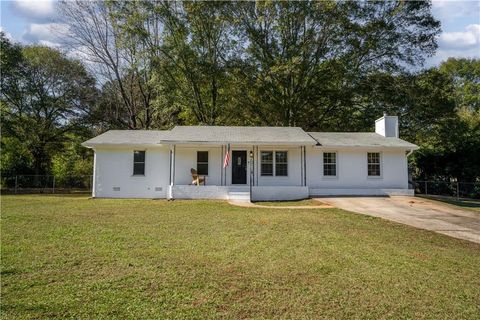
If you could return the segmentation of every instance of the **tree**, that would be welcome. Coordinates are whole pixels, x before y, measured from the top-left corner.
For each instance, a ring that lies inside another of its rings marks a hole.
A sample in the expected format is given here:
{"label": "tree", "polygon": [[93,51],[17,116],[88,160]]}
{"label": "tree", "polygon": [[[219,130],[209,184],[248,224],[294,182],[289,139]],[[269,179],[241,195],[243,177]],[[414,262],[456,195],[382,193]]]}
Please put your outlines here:
{"label": "tree", "polygon": [[480,153],[480,111],[472,111],[467,108],[462,108],[455,117],[446,118],[440,125],[434,127],[422,144],[422,148],[414,154],[414,161],[416,169],[415,175],[420,179],[427,180],[434,180],[472,182],[478,182],[480,179],[480,162],[478,161]]}
{"label": "tree", "polygon": [[86,71],[80,62],[69,59],[57,50],[41,46],[30,46],[22,47],[10,44],[5,37],[1,34],[2,52],[2,71],[1,94],[0,98],[2,118],[2,143],[6,151],[18,149],[10,144],[16,144],[26,160],[30,158],[32,171],[36,175],[49,173],[52,156],[60,151],[64,142],[68,140],[67,134],[77,132],[82,125],[82,118],[89,113],[96,98],[95,80]]}
{"label": "tree", "polygon": [[[132,42],[143,43],[142,48],[149,48],[142,56],[149,56],[148,60],[155,66],[154,73],[155,80],[154,85],[157,93],[155,103],[161,110],[165,110],[178,116],[175,121],[186,123],[215,124],[228,122],[232,115],[232,105],[229,100],[228,90],[234,85],[232,77],[229,71],[229,60],[234,53],[233,24],[226,20],[226,7],[231,5],[227,2],[179,2],[157,1],[143,1],[141,2],[116,2],[115,10],[119,28]],[[163,30],[160,38],[149,31],[152,25],[161,25]]]}
{"label": "tree", "polygon": [[244,60],[248,66],[241,82],[245,85],[244,101],[260,123],[286,126],[297,125],[309,129],[321,129],[336,119],[348,123],[348,117],[339,119],[343,108],[348,115],[350,107],[367,97],[355,95],[360,81],[373,72],[398,72],[406,65],[416,66],[421,64],[425,56],[432,55],[436,48],[435,36],[439,33],[439,22],[434,19],[430,11],[430,2],[339,2],[333,1],[309,2],[260,2],[239,3],[232,12],[248,41]]}
{"label": "tree", "polygon": [[449,58],[440,65],[439,71],[451,77],[455,87],[455,104],[458,109],[464,108],[468,108],[473,111],[480,110],[480,59],[469,59],[463,58],[459,59],[453,58]]}
{"label": "tree", "polygon": [[[114,102],[110,106],[110,110],[114,107],[114,112],[102,114],[101,118],[108,121],[110,126],[131,129],[147,129],[151,127],[155,112],[151,103],[154,91],[151,85],[151,65],[148,57],[143,55],[142,43],[134,41],[128,34],[123,33],[119,27],[123,22],[116,12],[128,3],[108,1],[61,1],[60,9],[62,14],[63,22],[69,26],[69,31],[66,35],[69,39],[68,43],[76,53],[86,58],[99,80],[108,90],[105,94]],[[148,29],[149,35],[159,34],[158,26]],[[102,109],[97,112],[101,114]]]}

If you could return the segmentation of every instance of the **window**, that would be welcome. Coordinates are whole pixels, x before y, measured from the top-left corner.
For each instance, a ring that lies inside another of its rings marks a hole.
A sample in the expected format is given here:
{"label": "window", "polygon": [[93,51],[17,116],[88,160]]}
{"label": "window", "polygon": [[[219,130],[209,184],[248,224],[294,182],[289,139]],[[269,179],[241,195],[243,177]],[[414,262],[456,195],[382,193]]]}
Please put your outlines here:
{"label": "window", "polygon": [[287,176],[288,174],[287,151],[276,151],[275,154],[275,175],[278,176]]}
{"label": "window", "polygon": [[326,152],[324,153],[323,154],[323,172],[324,176],[336,176],[336,153],[330,152]]}
{"label": "window", "polygon": [[134,151],[134,158],[133,171],[133,175],[144,175],[145,173],[145,151]]}
{"label": "window", "polygon": [[273,176],[273,152],[271,151],[262,151],[261,154],[261,176]]}
{"label": "window", "polygon": [[367,153],[368,165],[368,176],[377,176],[377,177],[381,175],[380,157],[380,153]]}
{"label": "window", "polygon": [[261,151],[261,176],[288,176],[288,155],[287,151]]}
{"label": "window", "polygon": [[197,154],[197,173],[200,175],[208,175],[208,151],[198,151]]}

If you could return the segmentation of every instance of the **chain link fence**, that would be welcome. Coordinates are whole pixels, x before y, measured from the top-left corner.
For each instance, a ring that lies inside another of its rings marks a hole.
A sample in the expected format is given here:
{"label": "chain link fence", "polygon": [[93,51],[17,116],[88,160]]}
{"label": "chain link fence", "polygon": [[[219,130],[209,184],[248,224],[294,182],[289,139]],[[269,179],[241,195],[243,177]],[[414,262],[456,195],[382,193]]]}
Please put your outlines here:
{"label": "chain link fence", "polygon": [[445,196],[450,197],[454,197],[458,199],[462,198],[473,199],[480,199],[480,182],[459,182],[437,181],[413,181],[412,184],[416,194]]}
{"label": "chain link fence", "polygon": [[90,193],[92,189],[93,176],[91,175],[70,176],[59,178],[52,175],[18,175],[14,176],[2,176],[0,180],[1,186],[1,194],[44,194],[67,193]]}
{"label": "chain link fence", "polygon": [[[3,176],[0,180],[2,194],[30,194],[38,193],[43,194],[66,193],[91,193],[92,189],[93,175],[70,176],[59,178],[52,175],[17,175],[15,176]],[[480,182],[459,182],[437,181],[412,181],[412,187],[416,194],[446,196],[459,198],[480,199]]]}

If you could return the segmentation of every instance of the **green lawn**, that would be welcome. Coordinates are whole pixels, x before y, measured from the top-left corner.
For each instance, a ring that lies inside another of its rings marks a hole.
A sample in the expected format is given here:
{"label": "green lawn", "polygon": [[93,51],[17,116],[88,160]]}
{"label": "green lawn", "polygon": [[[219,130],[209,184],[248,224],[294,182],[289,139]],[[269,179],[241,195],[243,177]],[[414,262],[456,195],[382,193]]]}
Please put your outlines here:
{"label": "green lawn", "polygon": [[236,207],[224,202],[206,201],[90,200],[83,196],[3,196],[1,227],[1,306],[2,318],[128,318],[137,319],[158,318],[197,319],[220,318],[312,318],[477,319],[480,312],[480,245],[362,215],[335,209],[278,210]]}
{"label": "green lawn", "polygon": [[441,202],[460,207],[460,209],[465,209],[473,211],[480,212],[480,200],[472,199],[463,199],[457,200],[456,198],[452,197],[439,196],[429,195],[419,195],[420,197],[432,200],[440,201]]}

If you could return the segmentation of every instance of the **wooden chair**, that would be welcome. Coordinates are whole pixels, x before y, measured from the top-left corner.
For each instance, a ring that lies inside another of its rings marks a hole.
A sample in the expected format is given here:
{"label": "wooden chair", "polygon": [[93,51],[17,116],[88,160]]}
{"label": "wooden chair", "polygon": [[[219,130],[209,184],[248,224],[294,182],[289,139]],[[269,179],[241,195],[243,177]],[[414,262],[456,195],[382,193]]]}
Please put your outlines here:
{"label": "wooden chair", "polygon": [[191,185],[196,185],[198,186],[203,183],[204,186],[205,184],[205,177],[203,177],[199,176],[196,170],[192,168],[191,169],[192,181]]}

